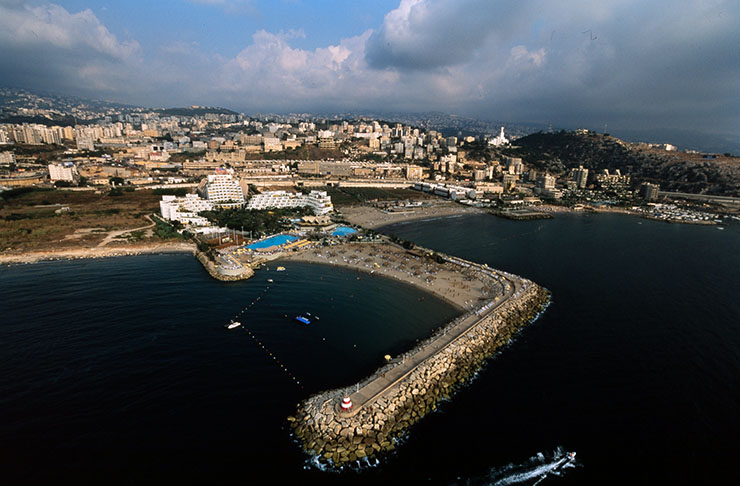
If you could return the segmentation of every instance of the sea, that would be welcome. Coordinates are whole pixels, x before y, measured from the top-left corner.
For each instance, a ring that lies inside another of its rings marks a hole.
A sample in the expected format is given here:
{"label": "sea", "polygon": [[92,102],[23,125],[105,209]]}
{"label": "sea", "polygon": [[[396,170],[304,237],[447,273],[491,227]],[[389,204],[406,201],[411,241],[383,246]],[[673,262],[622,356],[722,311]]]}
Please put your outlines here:
{"label": "sea", "polygon": [[[286,420],[301,400],[321,390],[353,384],[383,363],[385,354],[401,354],[458,313],[452,306],[406,284],[346,269],[288,261],[272,263],[247,281],[227,283],[213,280],[190,254],[148,255],[3,266],[0,270],[0,469],[3,484],[93,483],[138,484],[160,481],[185,484],[425,484],[458,485],[730,484],[736,482],[740,431],[740,227],[675,225],[618,214],[561,214],[550,220],[512,221],[481,214],[406,222],[382,228],[386,233],[529,278],[552,291],[552,303],[536,321],[525,328],[459,392],[407,432],[392,455],[336,471],[324,470],[296,444]],[[295,321],[297,315],[311,316],[310,326]],[[243,325],[230,331],[225,326],[236,319]],[[575,461],[565,461],[566,452],[577,452]]]}

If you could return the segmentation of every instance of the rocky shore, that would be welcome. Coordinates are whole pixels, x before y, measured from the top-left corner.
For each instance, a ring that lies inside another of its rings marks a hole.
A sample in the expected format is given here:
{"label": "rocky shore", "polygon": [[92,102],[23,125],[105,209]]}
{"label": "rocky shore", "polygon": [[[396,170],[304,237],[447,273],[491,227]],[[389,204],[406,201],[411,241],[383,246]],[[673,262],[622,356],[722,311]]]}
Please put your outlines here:
{"label": "rocky shore", "polygon": [[0,264],[21,264],[34,263],[42,261],[86,259],[102,258],[146,254],[173,253],[192,253],[196,250],[194,244],[181,242],[162,243],[137,245],[122,245],[85,248],[74,248],[38,251],[22,253],[0,253]]}
{"label": "rocky shore", "polygon": [[[549,292],[530,281],[519,279],[514,295],[488,312],[479,311],[474,314],[480,317],[475,324],[417,364],[402,373],[400,377],[390,382],[372,396],[363,398],[358,385],[324,392],[309,398],[298,405],[295,415],[288,418],[296,438],[306,453],[316,457],[318,461],[331,467],[340,467],[368,458],[374,458],[395,449],[399,437],[411,426],[437,407],[440,401],[448,398],[472,377],[497,350],[507,343],[516,332],[537,317],[549,301]],[[395,369],[404,367],[403,360],[387,365],[362,384],[367,388],[369,382],[391,375]],[[447,332],[443,330],[407,354],[412,357],[421,348],[432,346]],[[342,410],[340,405],[344,397],[353,397],[353,408],[348,411]]]}

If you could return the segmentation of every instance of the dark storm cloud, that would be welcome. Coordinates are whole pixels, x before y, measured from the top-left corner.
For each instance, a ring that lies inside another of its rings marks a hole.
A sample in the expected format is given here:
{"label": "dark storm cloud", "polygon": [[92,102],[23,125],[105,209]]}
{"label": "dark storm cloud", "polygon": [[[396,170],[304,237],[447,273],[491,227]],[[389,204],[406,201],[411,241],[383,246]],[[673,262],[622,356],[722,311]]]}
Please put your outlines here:
{"label": "dark storm cloud", "polygon": [[366,55],[369,65],[374,68],[415,69],[423,70],[466,63],[492,36],[500,39],[512,36],[526,9],[528,1],[452,0],[433,1],[413,0],[402,0],[398,8],[386,15],[383,25],[369,38]]}

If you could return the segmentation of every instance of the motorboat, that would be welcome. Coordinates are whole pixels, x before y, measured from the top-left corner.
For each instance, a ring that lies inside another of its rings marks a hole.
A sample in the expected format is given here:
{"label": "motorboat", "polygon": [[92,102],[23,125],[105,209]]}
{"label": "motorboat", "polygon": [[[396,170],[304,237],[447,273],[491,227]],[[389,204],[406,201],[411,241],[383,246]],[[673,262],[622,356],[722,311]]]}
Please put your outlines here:
{"label": "motorboat", "polygon": [[286,269],[286,268],[282,266],[278,266],[276,270],[277,271],[285,271]]}
{"label": "motorboat", "polygon": [[295,317],[295,320],[299,322],[307,325],[311,323],[311,321],[308,317],[301,315]]}
{"label": "motorboat", "polygon": [[233,321],[227,325],[227,329],[233,329],[238,327],[241,326],[241,322],[237,321]]}
{"label": "motorboat", "polygon": [[269,283],[273,283],[275,281],[272,279],[267,279],[268,284]]}
{"label": "motorboat", "polygon": [[562,457],[557,465],[557,466],[553,469],[557,471],[574,462],[576,457],[576,452],[569,452],[563,457]]}

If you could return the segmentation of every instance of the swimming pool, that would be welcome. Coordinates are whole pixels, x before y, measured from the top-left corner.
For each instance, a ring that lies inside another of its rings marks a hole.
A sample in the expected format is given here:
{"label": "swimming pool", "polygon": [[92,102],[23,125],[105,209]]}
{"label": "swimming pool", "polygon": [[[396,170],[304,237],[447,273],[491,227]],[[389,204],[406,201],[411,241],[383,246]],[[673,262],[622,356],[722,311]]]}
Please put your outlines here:
{"label": "swimming pool", "polygon": [[261,241],[248,245],[247,248],[254,250],[268,248],[274,246],[280,246],[285,244],[291,242],[298,240],[298,238],[294,236],[290,235],[276,235]]}
{"label": "swimming pool", "polygon": [[357,230],[353,228],[345,226],[338,226],[331,235],[336,236],[344,236],[358,232],[357,231]]}

